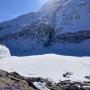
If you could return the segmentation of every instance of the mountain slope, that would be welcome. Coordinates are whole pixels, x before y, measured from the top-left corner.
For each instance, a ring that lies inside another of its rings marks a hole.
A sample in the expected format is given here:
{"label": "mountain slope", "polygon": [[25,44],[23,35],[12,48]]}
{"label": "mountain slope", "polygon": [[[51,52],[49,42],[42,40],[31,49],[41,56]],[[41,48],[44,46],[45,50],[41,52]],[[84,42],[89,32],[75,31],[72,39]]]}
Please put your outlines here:
{"label": "mountain slope", "polygon": [[56,21],[55,25],[56,27],[55,28],[60,30],[60,28],[62,32],[76,32],[80,30],[80,31],[83,30],[89,30],[90,28],[90,23],[89,25],[90,21],[90,17],[89,19],[90,13],[90,1],[88,0],[67,0],[67,1],[63,6],[60,12],[60,10],[59,10],[56,15]]}
{"label": "mountain slope", "polygon": [[0,24],[0,37],[13,33],[17,32],[22,31],[23,28],[32,22],[37,19],[38,15],[36,14],[38,13],[32,12],[31,13],[20,16],[12,20],[3,22]]}
{"label": "mountain slope", "polygon": [[[88,0],[51,0],[47,2],[43,6],[38,12],[34,13],[27,14],[19,17],[10,21],[4,22],[0,24],[0,43],[5,44],[10,50],[12,55],[30,55],[50,53],[54,53],[68,55],[72,55],[76,56],[77,55],[79,56],[90,55],[90,45],[89,47],[90,39],[90,17],[89,19],[90,13],[90,1]],[[19,52],[18,50],[19,48]]]}

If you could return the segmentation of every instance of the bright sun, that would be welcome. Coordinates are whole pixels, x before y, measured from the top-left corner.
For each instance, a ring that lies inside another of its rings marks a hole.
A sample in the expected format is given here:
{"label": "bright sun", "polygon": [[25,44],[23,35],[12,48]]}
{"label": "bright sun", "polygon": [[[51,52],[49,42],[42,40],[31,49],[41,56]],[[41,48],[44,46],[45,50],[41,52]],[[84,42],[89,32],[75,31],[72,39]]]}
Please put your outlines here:
{"label": "bright sun", "polygon": [[44,0],[47,1],[49,0]]}

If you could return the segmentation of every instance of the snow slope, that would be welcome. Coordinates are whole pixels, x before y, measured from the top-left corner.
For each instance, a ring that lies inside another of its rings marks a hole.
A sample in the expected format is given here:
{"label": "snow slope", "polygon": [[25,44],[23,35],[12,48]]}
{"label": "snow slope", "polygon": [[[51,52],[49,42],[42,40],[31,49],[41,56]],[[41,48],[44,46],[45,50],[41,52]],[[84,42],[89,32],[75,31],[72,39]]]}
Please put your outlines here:
{"label": "snow slope", "polygon": [[45,83],[38,82],[34,82],[34,85],[40,90],[51,90],[49,89],[45,86]]}
{"label": "snow slope", "polygon": [[9,50],[6,46],[0,45],[0,58],[10,57],[11,55]]}
{"label": "snow slope", "polygon": [[62,9],[58,11],[56,15],[56,19],[55,28],[58,30],[62,29],[61,30],[61,32],[64,32],[62,33],[67,32],[76,32],[80,30],[82,31],[85,30],[90,30],[90,0],[67,0],[62,7]]}
{"label": "snow slope", "polygon": [[[32,56],[22,57],[10,57],[5,59],[4,57],[4,59],[0,59],[0,69],[2,69],[10,72],[15,71],[21,74],[21,75],[33,77],[38,77],[48,78],[51,80],[57,81],[56,82],[60,80],[64,80],[68,79],[77,81],[81,80],[79,81],[85,81],[90,79],[86,79],[85,76],[89,76],[90,74],[90,57],[76,57],[66,56],[51,54],[47,54],[45,55]],[[73,74],[68,78],[64,78],[63,75],[64,74],[68,72],[72,72]]]}

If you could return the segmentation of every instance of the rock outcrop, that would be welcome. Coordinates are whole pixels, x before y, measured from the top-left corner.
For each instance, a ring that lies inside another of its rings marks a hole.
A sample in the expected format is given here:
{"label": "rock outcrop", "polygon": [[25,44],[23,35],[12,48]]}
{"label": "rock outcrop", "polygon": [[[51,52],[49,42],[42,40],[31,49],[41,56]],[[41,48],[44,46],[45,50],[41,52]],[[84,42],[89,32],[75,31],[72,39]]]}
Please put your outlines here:
{"label": "rock outcrop", "polygon": [[[71,81],[70,80],[62,81],[56,83],[47,79],[45,79],[38,77],[39,78],[31,77],[26,77],[22,76],[15,72],[8,73],[8,72],[1,70],[0,71],[0,90],[90,90],[90,82],[85,82]],[[39,84],[39,89],[38,87]]]}
{"label": "rock outcrop", "polygon": [[18,74],[14,72],[15,73],[10,73],[0,70],[0,90],[36,90],[38,89],[34,87],[29,85],[29,84],[25,79],[25,77],[23,77]]}

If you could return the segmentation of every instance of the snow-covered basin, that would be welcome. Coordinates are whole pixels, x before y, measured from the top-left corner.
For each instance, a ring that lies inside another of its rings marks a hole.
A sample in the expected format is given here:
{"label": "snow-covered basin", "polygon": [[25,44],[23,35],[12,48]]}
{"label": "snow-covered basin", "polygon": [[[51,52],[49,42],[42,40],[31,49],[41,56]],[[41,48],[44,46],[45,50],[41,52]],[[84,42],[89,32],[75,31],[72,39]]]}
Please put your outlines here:
{"label": "snow-covered basin", "polygon": [[16,57],[14,56],[6,58],[0,59],[0,69],[2,69],[10,72],[15,71],[24,76],[35,77],[39,77],[48,78],[56,82],[60,80],[65,80],[65,78],[63,76],[64,73],[68,72],[72,72],[74,74],[68,79],[77,81],[84,81],[89,80],[85,78],[85,76],[89,76],[90,74],[90,57],[81,57],[65,56],[53,54],[47,54],[45,55],[30,56],[20,57]]}

